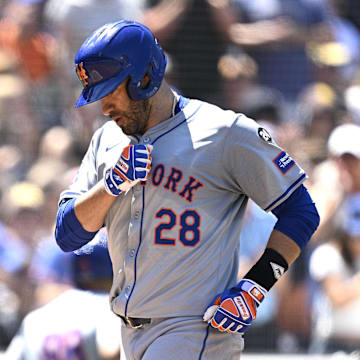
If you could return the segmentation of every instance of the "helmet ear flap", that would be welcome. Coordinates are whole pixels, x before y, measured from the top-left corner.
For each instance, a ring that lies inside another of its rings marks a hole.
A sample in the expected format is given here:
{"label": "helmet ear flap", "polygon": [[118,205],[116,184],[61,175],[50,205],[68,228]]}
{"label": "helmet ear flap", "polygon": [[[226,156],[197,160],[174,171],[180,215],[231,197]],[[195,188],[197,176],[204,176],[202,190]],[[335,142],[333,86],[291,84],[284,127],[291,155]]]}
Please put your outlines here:
{"label": "helmet ear flap", "polygon": [[138,100],[143,100],[148,98],[149,97],[149,92],[152,91],[152,86],[153,82],[152,78],[153,78],[150,72],[151,72],[151,66],[149,63],[149,71],[145,73],[144,77],[139,81],[135,82],[130,78],[127,84],[127,90],[129,98],[135,101]]}
{"label": "helmet ear flap", "polygon": [[128,95],[130,99],[136,101],[138,96],[138,90],[137,92],[139,82],[136,82],[136,83],[130,78],[127,83],[127,87],[126,85]]}
{"label": "helmet ear flap", "polygon": [[129,79],[127,86],[127,90],[129,98],[134,101],[145,99],[144,95],[142,90],[141,81],[135,82],[131,79]]}

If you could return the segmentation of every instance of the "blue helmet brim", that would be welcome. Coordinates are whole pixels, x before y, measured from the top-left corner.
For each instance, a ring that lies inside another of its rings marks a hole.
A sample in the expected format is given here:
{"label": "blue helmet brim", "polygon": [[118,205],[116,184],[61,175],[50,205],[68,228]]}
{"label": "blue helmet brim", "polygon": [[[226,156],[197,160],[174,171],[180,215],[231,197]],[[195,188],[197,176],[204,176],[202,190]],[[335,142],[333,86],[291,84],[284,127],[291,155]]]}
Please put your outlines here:
{"label": "blue helmet brim", "polygon": [[91,87],[85,88],[80,95],[74,107],[76,108],[92,103],[101,99],[105,97],[115,90],[128,76],[128,71],[119,75],[97,84]]}

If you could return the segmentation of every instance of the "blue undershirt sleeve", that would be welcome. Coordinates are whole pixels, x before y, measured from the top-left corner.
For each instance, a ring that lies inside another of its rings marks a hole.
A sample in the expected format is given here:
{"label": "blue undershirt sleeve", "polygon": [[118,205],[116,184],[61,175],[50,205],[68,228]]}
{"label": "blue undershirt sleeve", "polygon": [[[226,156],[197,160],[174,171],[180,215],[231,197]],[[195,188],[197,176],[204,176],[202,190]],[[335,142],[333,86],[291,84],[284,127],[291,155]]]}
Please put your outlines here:
{"label": "blue undershirt sleeve", "polygon": [[92,240],[98,231],[93,232],[89,232],[84,229],[78,220],[75,214],[74,210],[74,206],[76,199],[74,198],[60,204],[57,215],[55,234],[55,238],[58,245],[64,252],[70,252],[78,249]]}
{"label": "blue undershirt sleeve", "polygon": [[319,225],[320,218],[314,203],[304,185],[301,185],[293,192],[291,196],[278,206],[271,211],[278,219],[274,227],[277,230],[288,236],[297,243],[302,251]]}

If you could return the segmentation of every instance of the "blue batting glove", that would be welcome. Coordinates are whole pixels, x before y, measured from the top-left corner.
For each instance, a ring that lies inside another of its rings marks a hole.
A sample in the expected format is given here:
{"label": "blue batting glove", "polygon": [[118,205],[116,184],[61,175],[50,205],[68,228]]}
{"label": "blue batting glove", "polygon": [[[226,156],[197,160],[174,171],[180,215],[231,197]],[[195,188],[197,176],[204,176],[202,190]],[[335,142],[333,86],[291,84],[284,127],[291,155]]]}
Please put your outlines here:
{"label": "blue batting glove", "polygon": [[203,318],[212,327],[217,329],[222,332],[235,333],[244,333],[256,317],[258,307],[266,296],[267,292],[266,290],[252,280],[242,279],[236,287],[229,289],[218,295],[206,311]]}
{"label": "blue batting glove", "polygon": [[106,191],[111,195],[118,196],[123,191],[128,189],[139,181],[146,181],[150,172],[152,159],[151,157],[152,145],[129,145],[124,148],[118,161],[115,166],[111,167],[105,171],[104,182]]}

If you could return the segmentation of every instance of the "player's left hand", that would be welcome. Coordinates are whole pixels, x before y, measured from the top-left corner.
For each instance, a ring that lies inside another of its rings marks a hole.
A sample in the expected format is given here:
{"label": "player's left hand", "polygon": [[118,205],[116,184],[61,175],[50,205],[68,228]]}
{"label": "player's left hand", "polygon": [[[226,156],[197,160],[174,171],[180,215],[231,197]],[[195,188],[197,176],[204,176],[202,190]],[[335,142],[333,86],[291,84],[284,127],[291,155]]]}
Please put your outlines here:
{"label": "player's left hand", "polygon": [[220,294],[216,298],[208,308],[204,315],[203,320],[209,323],[212,327],[217,329],[222,332],[235,333],[244,333],[256,317],[258,307],[266,296],[267,291],[252,280],[242,279],[237,286],[227,290]]}

